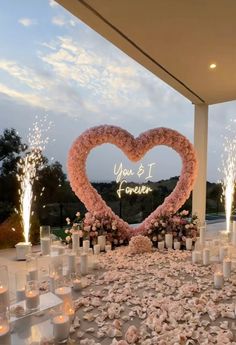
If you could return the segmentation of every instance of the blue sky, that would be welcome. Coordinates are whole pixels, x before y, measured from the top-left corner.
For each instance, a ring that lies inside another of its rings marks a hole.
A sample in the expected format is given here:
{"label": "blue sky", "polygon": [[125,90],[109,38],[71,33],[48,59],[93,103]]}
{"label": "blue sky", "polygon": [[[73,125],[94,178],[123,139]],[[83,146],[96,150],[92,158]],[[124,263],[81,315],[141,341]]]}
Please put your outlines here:
{"label": "blue sky", "polygon": [[[46,154],[60,161],[66,170],[67,153],[74,139],[86,129],[94,125],[109,124],[121,126],[136,135],[150,128],[165,126],[178,130],[193,141],[193,106],[189,101],[99,35],[52,0],[9,0],[1,3],[0,20],[0,112],[1,130],[7,127],[15,127],[24,140],[35,116],[48,114],[48,118],[55,123],[51,133],[51,143],[47,146]],[[231,118],[236,118],[236,101],[210,107],[209,122],[208,179],[215,182],[220,176],[217,170],[221,165],[220,158],[222,151],[224,128]],[[137,168],[137,166],[130,164],[117,149],[107,145],[96,149],[90,155],[87,166],[89,177],[93,180],[107,180],[114,178],[113,165],[122,161],[125,166]],[[172,150],[163,147],[159,147],[150,152],[142,163],[155,162],[154,179],[168,178],[179,174],[181,167],[180,160]]]}

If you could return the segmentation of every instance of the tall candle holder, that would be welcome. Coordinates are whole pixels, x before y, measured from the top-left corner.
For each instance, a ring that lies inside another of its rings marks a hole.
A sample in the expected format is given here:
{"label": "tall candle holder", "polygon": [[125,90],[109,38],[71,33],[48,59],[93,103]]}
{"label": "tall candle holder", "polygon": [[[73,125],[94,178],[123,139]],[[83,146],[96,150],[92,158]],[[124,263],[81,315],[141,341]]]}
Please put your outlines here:
{"label": "tall candle holder", "polygon": [[9,318],[9,312],[7,311],[0,311],[0,344],[3,345],[11,345],[10,327]]}
{"label": "tall candle holder", "polygon": [[30,254],[28,255],[26,255],[26,259],[27,275],[27,280],[29,281],[34,280],[38,280],[38,260],[37,256]]}
{"label": "tall candle holder", "polygon": [[8,270],[7,266],[3,265],[1,266],[0,267],[0,311],[6,311],[9,307],[9,283]]}
{"label": "tall candle holder", "polygon": [[70,320],[69,316],[63,313],[59,312],[58,314],[54,316],[52,320],[53,328],[53,333],[55,341],[59,344],[61,344],[66,343],[69,336],[70,328]]}
{"label": "tall candle holder", "polygon": [[42,255],[50,255],[51,237],[51,235],[50,226],[46,225],[48,226],[44,225],[46,226],[40,226],[40,235],[41,251]]}
{"label": "tall candle holder", "polygon": [[15,274],[16,292],[16,302],[21,302],[19,301],[25,300],[25,295],[26,277],[26,271],[20,270],[22,271],[17,271]]}
{"label": "tall candle holder", "polygon": [[61,311],[65,313],[68,308],[71,307],[71,308],[73,307],[73,303],[71,287],[70,286],[66,286],[64,279],[60,280],[59,279],[57,286],[55,290],[55,293],[63,302],[61,307]]}
{"label": "tall candle holder", "polygon": [[40,302],[39,289],[39,285],[38,281],[34,280],[30,281],[29,280],[26,284],[25,292],[26,298],[26,306],[27,310],[33,311],[38,309]]}
{"label": "tall candle holder", "polygon": [[77,253],[78,249],[79,250],[80,245],[80,241],[79,232],[78,231],[74,231],[72,234],[72,248],[73,252]]}
{"label": "tall candle holder", "polygon": [[58,276],[63,276],[63,255],[51,255],[50,258],[50,263],[51,271],[55,271],[56,272]]}
{"label": "tall candle holder", "polygon": [[222,269],[222,265],[216,265],[215,271],[214,274],[214,287],[217,289],[222,289],[224,284],[224,278]]}

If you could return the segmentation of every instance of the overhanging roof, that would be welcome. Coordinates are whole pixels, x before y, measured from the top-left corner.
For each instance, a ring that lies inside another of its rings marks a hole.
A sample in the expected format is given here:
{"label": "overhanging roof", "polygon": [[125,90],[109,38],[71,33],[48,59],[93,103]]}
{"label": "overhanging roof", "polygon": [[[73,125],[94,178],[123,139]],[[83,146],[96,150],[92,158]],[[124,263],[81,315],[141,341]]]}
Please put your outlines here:
{"label": "overhanging roof", "polygon": [[[205,103],[210,104],[236,100],[236,0],[55,0],[60,4],[100,34],[182,94],[195,104]],[[208,69],[211,63],[216,63],[217,67],[213,70]]]}

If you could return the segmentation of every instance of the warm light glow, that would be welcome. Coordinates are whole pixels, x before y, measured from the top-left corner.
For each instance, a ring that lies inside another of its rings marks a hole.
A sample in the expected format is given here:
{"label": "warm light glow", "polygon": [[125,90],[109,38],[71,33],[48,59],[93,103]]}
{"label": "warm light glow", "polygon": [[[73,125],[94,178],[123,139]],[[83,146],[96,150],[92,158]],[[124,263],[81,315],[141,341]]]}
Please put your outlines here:
{"label": "warm light glow", "polygon": [[236,132],[233,127],[233,124],[236,124],[235,120],[231,122],[230,126],[226,127],[226,131],[229,133],[224,138],[224,152],[222,157],[223,167],[223,179],[222,183],[226,217],[226,232],[229,233],[230,231],[230,222],[233,204],[236,173]]}
{"label": "warm light glow", "polygon": [[[142,194],[147,194],[153,190],[149,186],[143,185],[136,185],[132,187],[126,186],[125,188],[123,184],[127,184],[129,182],[124,178],[136,175],[140,179],[141,176],[145,174],[146,176],[144,180],[148,180],[152,178],[152,170],[153,166],[157,163],[151,163],[147,164],[148,168],[146,169],[144,165],[141,162],[138,169],[135,173],[132,169],[128,169],[123,167],[123,163],[121,162],[117,168],[117,164],[114,165],[114,169],[113,170],[114,174],[116,177],[116,181],[119,185],[117,192],[118,197],[121,198],[123,192],[128,195],[137,194],[141,195]],[[146,170],[148,170],[147,173],[146,175]]]}
{"label": "warm light glow", "polygon": [[22,218],[23,232],[25,240],[28,244],[29,241],[30,225],[31,210],[33,198],[33,185],[37,177],[37,170],[43,166],[43,161],[42,152],[45,148],[45,146],[48,142],[49,138],[44,139],[42,135],[50,129],[51,123],[50,121],[46,128],[44,128],[47,121],[47,117],[44,117],[43,120],[36,121],[33,125],[33,129],[29,129],[28,141],[28,145],[26,153],[24,157],[19,160],[18,167],[18,172],[17,177],[20,184],[19,194],[20,196],[20,213]]}
{"label": "warm light glow", "polygon": [[215,69],[217,65],[215,63],[211,63],[213,64],[210,64],[209,68],[210,66],[210,69]]}

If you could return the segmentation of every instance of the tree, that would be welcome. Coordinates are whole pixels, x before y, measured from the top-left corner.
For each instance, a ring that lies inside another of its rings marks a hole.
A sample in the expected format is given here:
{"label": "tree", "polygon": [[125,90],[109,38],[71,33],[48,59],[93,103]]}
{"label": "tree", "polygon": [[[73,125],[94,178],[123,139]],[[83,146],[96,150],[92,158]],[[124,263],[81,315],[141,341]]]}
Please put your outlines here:
{"label": "tree", "polygon": [[0,221],[4,220],[11,213],[13,209],[17,204],[17,197],[18,183],[16,177],[17,167],[17,163],[20,158],[22,152],[27,148],[25,144],[23,144],[21,138],[14,129],[5,129],[0,137],[0,194]]}
{"label": "tree", "polygon": [[15,129],[11,128],[12,129],[5,129],[3,133],[0,137],[0,161],[2,161],[6,158],[7,158],[13,154],[19,154],[26,149],[26,145],[22,144],[21,139],[21,137],[16,133]]}

